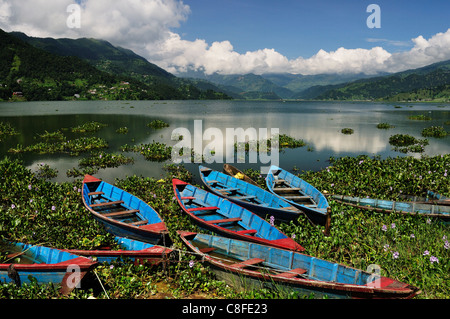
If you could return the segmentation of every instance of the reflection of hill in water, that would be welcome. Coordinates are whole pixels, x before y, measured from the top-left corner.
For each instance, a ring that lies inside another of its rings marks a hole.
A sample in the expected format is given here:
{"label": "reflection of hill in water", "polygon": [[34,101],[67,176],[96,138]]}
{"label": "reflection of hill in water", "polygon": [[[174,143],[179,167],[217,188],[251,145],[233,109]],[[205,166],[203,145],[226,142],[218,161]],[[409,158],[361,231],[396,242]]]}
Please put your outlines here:
{"label": "reflection of hill in water", "polygon": [[[396,109],[393,104],[374,103],[296,102],[211,101],[78,101],[76,102],[46,102],[4,103],[0,104],[0,121],[10,123],[22,134],[10,137],[0,143],[0,155],[23,159],[27,166],[34,167],[39,163],[44,162],[57,169],[63,181],[67,170],[77,166],[79,158],[66,155],[8,154],[8,149],[19,144],[26,146],[39,142],[38,134],[61,130],[68,139],[84,136],[97,136],[106,140],[109,145],[107,152],[121,152],[121,146],[151,143],[155,141],[161,142],[174,146],[177,142],[171,140],[171,134],[177,128],[186,128],[191,134],[191,143],[200,142],[202,149],[208,147],[215,150],[216,158],[222,157],[225,163],[226,150],[234,149],[226,138],[226,128],[243,129],[255,128],[258,133],[260,128],[266,129],[278,128],[280,133],[305,141],[308,146],[296,149],[288,149],[279,153],[280,165],[289,170],[295,166],[302,170],[316,170],[327,166],[327,160],[331,157],[353,156],[364,154],[371,156],[378,155],[385,157],[405,156],[405,154],[394,152],[389,144],[389,136],[396,134],[409,134],[420,139],[422,129],[433,125],[443,126],[449,129],[445,122],[450,120],[449,105],[421,104]],[[114,178],[135,175],[160,177],[163,173],[161,169],[164,164],[146,161],[139,153],[128,154],[135,159],[134,164],[112,169],[101,169],[98,174],[113,182]],[[427,155],[450,153],[449,137],[441,139],[429,138],[430,143],[425,149]],[[70,132],[70,128],[90,121],[96,121],[109,125],[94,133],[79,134]],[[160,119],[169,123],[171,127],[160,129],[152,129],[146,126],[153,119]],[[222,143],[219,142],[220,137],[206,138],[207,128],[215,128],[222,133]],[[407,117],[417,114],[426,114],[431,117],[432,121],[412,121]],[[396,127],[386,130],[376,129],[377,123],[388,123]],[[246,157],[245,162],[238,168],[253,168],[258,169],[260,165],[251,165]],[[341,133],[342,128],[352,128],[355,134],[347,135]],[[121,127],[128,127],[128,134],[120,134],[115,131]],[[194,120],[201,120],[201,128],[194,129]],[[194,173],[197,169],[196,165],[187,165]],[[409,153],[408,155],[421,156]]]}

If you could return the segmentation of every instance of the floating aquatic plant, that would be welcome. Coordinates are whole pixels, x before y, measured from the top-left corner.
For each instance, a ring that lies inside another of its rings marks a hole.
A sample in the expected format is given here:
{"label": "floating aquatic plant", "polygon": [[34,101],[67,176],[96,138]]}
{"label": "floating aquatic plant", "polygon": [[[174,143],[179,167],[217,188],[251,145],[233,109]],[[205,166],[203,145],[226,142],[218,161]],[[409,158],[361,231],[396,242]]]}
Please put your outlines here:
{"label": "floating aquatic plant", "polygon": [[102,128],[107,126],[107,124],[99,123],[101,122],[91,121],[78,126],[72,128],[71,131],[77,133],[96,132],[100,130]]}
{"label": "floating aquatic plant", "polygon": [[394,150],[404,153],[412,152],[417,153],[421,153],[425,151],[425,146],[429,144],[428,139],[417,139],[411,135],[405,134],[398,134],[392,135],[389,139],[389,143],[394,146]]}
{"label": "floating aquatic plant", "polygon": [[388,129],[396,127],[388,123],[379,123],[378,125],[377,123],[377,128],[380,129]]}
{"label": "floating aquatic plant", "polygon": [[8,136],[18,135],[19,134],[16,130],[10,123],[6,122],[0,122],[0,142]]}
{"label": "floating aquatic plant", "polygon": [[350,128],[343,128],[341,131],[341,133],[348,135],[350,135],[354,133],[354,130]]}
{"label": "floating aquatic plant", "polygon": [[163,143],[153,141],[153,143],[149,144],[143,144],[131,146],[127,145],[122,146],[122,151],[127,152],[137,152],[143,155],[147,160],[162,161],[167,160],[171,158],[172,151],[172,147],[167,145]]}
{"label": "floating aquatic plant", "polygon": [[432,127],[424,128],[421,133],[423,137],[434,137],[441,138],[445,137],[450,134],[441,126],[430,126]]}
{"label": "floating aquatic plant", "polygon": [[158,119],[159,120],[154,120],[147,124],[148,127],[153,128],[159,129],[160,128],[168,127],[171,126],[167,123],[163,121]]}

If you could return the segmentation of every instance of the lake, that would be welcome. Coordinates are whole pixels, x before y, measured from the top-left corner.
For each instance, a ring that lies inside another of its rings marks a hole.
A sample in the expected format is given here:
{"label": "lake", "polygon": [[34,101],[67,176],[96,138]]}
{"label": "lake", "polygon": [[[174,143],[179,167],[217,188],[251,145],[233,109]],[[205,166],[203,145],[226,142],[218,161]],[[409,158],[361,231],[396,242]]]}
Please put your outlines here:
{"label": "lake", "polygon": [[[0,157],[21,158],[28,168],[36,172],[39,163],[45,163],[58,170],[58,177],[52,180],[61,182],[74,179],[66,176],[66,171],[78,166],[78,161],[84,154],[77,157],[61,154],[12,154],[7,151],[19,144],[26,146],[37,143],[39,134],[61,130],[68,139],[84,136],[99,136],[109,143],[108,151],[121,153],[123,144],[136,145],[159,141],[172,146],[181,142],[170,140],[174,130],[182,128],[191,133],[191,138],[182,140],[200,149],[210,148],[215,151],[214,158],[220,159],[206,166],[221,170],[226,159],[228,142],[227,129],[255,129],[259,138],[265,129],[270,133],[278,129],[279,133],[303,140],[308,144],[304,147],[284,150],[278,154],[278,165],[288,170],[320,170],[330,165],[329,158],[360,155],[379,156],[383,158],[410,155],[420,158],[420,154],[411,153],[405,154],[395,151],[389,143],[389,136],[396,134],[408,134],[420,139],[422,129],[432,126],[441,126],[450,131],[450,104],[436,103],[401,103],[286,101],[73,101],[59,102],[34,102],[0,103],[0,122],[8,122],[21,134],[9,137],[0,143]],[[139,153],[124,153],[134,158],[134,164],[101,170],[95,175],[109,182],[135,174],[158,178],[164,176],[163,165],[172,161],[163,163],[148,161]],[[430,137],[424,153],[431,156],[450,153],[450,136],[443,138]],[[73,133],[68,129],[92,121],[97,121],[108,125],[97,132],[87,134]],[[261,156],[256,163],[244,158],[244,163],[233,164],[241,169],[253,168],[258,170],[267,163],[261,163]],[[161,129],[147,128],[147,124],[156,118],[167,122],[171,126]],[[432,118],[428,121],[412,120],[407,117],[413,115],[425,115]],[[186,167],[197,176],[198,163],[187,163]],[[377,129],[377,123],[388,123],[396,127],[388,129]],[[128,134],[120,134],[115,131],[121,127],[128,127]],[[342,128],[351,128],[355,132],[349,135],[341,133]],[[222,132],[223,136],[212,135],[208,137],[208,133]]]}

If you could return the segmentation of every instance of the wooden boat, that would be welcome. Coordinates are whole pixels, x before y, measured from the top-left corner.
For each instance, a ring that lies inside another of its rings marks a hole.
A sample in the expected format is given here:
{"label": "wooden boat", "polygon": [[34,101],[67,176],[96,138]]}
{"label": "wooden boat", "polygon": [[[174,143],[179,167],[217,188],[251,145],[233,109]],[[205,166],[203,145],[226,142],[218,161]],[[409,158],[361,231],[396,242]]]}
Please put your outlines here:
{"label": "wooden boat", "polygon": [[271,192],[293,206],[303,211],[314,224],[326,225],[329,224],[329,218],[328,209],[329,205],[327,200],[321,192],[311,185],[299,177],[285,170],[274,165],[272,165],[269,170],[266,180],[267,187]]}
{"label": "wooden boat", "polygon": [[173,250],[166,247],[151,244],[131,239],[120,237],[114,237],[122,249],[118,250],[111,250],[108,246],[103,249],[91,250],[86,250],[74,249],[66,250],[70,253],[91,258],[100,263],[110,263],[119,259],[128,259],[134,261],[135,264],[141,264],[145,262],[155,265],[165,261],[168,259]]}
{"label": "wooden boat", "polygon": [[279,222],[288,222],[296,219],[304,213],[279,197],[261,188],[234,177],[211,169],[200,165],[199,171],[202,181],[209,191],[221,197],[223,197],[237,204],[246,208],[261,217],[266,218],[272,216]]}
{"label": "wooden boat", "polygon": [[240,170],[233,166],[229,164],[224,164],[223,166],[223,170],[226,174],[234,177],[235,178],[240,179],[255,186],[259,186],[255,181],[245,174]]}
{"label": "wooden boat", "polygon": [[87,174],[83,180],[82,197],[85,206],[93,215],[93,216],[105,226],[106,230],[116,236],[129,238],[153,244],[165,244],[169,242],[168,231],[164,222],[157,212],[150,206],[142,200],[114,186]]}
{"label": "wooden boat", "polygon": [[292,250],[303,251],[304,248],[268,222],[244,208],[214,194],[177,179],[173,179],[173,186],[174,192],[180,206],[191,218],[196,223],[203,228],[214,232],[223,236],[260,243],[276,247]]}
{"label": "wooden boat", "polygon": [[0,282],[13,283],[19,286],[25,283],[32,283],[31,276],[40,284],[45,284],[50,283],[57,284],[61,284],[61,292],[65,295],[81,284],[81,280],[89,271],[97,266],[97,263],[85,257],[82,257],[62,250],[41,246],[18,243],[8,243],[3,245],[2,250],[9,252],[4,261],[0,265]]}
{"label": "wooden boat", "polygon": [[394,212],[402,214],[417,214],[429,217],[436,217],[441,219],[446,222],[450,222],[450,206],[446,205],[435,205],[431,203],[416,202],[412,201],[411,202],[405,201],[406,202],[386,200],[367,198],[356,197],[341,195],[331,195],[332,200],[363,209],[384,212]]}
{"label": "wooden boat", "polygon": [[178,231],[182,241],[195,253],[208,263],[211,269],[219,279],[239,289],[255,289],[262,288],[295,291],[302,295],[312,295],[316,298],[411,298],[420,293],[419,289],[408,284],[336,263],[317,258],[300,253],[253,243],[204,234]]}

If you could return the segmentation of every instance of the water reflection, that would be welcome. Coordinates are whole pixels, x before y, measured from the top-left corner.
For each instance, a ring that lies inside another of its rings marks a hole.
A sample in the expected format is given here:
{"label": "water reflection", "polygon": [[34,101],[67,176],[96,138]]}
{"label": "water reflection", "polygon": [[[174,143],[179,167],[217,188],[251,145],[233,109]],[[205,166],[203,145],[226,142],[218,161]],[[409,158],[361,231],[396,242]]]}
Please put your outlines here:
{"label": "water reflection", "polygon": [[[226,128],[255,128],[257,132],[260,128],[279,129],[279,134],[286,134],[305,141],[309,146],[302,148],[282,151],[279,155],[280,165],[290,170],[295,166],[303,170],[317,170],[327,166],[329,157],[352,156],[362,154],[388,156],[404,156],[405,154],[394,152],[388,142],[391,135],[398,134],[409,134],[420,139],[422,129],[433,125],[443,126],[449,131],[449,104],[426,104],[402,105],[401,109],[389,103],[278,102],[222,101],[97,101],[79,102],[48,102],[0,103],[0,121],[8,122],[19,131],[20,135],[10,137],[0,143],[0,155],[21,158],[29,168],[35,170],[40,162],[44,162],[59,170],[58,181],[67,180],[66,171],[78,165],[79,157],[57,154],[52,155],[26,154],[15,155],[8,153],[9,148],[19,145],[27,146],[39,142],[38,134],[61,130],[68,139],[89,135],[71,133],[70,128],[91,121],[97,121],[109,125],[93,135],[106,139],[109,145],[108,152],[121,152],[121,145],[135,145],[157,141],[173,145],[177,142],[171,140],[171,133],[177,128],[185,128],[191,133],[192,145],[200,142],[193,136],[202,136],[210,127],[222,131],[222,136],[212,136],[201,141],[203,149],[207,146],[215,151],[215,156],[225,162],[226,157],[232,146],[226,138]],[[139,153],[127,154],[135,159],[134,164],[111,169],[103,169],[98,172],[97,176],[113,182],[116,177],[120,178],[134,174],[146,176],[160,177],[163,173],[162,168],[164,164],[146,161]],[[450,153],[450,137],[442,139],[429,138],[429,144],[426,148],[426,154],[431,155]],[[155,119],[161,119],[170,123],[170,127],[158,130],[148,128],[146,124]],[[408,115],[426,114],[432,117],[431,121],[409,121]],[[261,165],[253,165],[247,158],[244,164],[235,165],[243,169],[251,167],[257,169]],[[388,130],[377,129],[376,125],[383,122],[396,126]],[[349,136],[340,132],[344,128],[352,128],[355,132]],[[115,131],[121,127],[128,127],[128,134],[120,134]],[[202,128],[194,127],[194,120],[202,120]],[[186,166],[196,174],[196,164]],[[212,165],[220,169],[222,165]]]}

